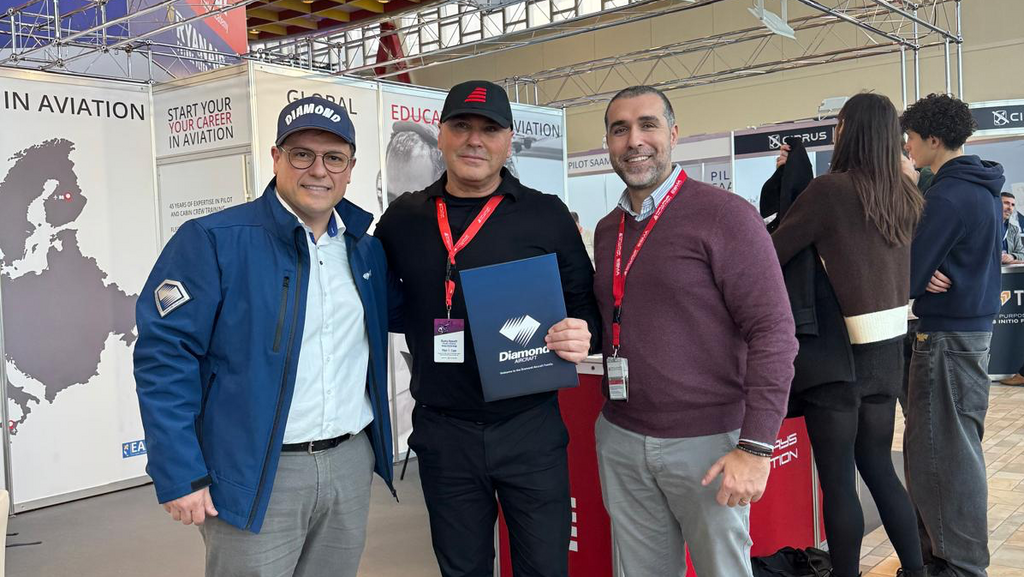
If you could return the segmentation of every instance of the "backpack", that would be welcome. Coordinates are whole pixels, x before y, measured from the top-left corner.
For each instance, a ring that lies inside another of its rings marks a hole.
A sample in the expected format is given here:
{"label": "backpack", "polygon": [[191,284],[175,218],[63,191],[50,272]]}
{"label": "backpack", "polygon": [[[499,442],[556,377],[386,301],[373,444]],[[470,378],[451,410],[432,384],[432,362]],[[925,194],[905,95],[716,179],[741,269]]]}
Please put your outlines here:
{"label": "backpack", "polygon": [[752,558],[753,577],[829,577],[832,572],[831,560],[828,553],[822,550],[811,547],[806,549],[797,549],[790,547],[784,547],[771,556]]}

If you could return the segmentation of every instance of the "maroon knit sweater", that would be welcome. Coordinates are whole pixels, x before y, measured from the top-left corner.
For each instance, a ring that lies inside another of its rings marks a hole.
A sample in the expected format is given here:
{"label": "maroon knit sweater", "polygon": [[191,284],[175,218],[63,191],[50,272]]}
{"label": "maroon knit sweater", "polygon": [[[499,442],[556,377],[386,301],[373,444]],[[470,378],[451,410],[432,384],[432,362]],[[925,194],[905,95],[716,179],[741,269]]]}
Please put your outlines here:
{"label": "maroon knit sweater", "polygon": [[[662,438],[684,438],[723,433],[740,428],[742,438],[774,444],[785,411],[798,345],[789,301],[772,241],[755,209],[744,198],[689,178],[658,222],[628,274],[622,310],[620,355],[629,361],[629,402],[607,401],[602,412],[610,422],[636,433]],[[603,354],[611,356],[612,268],[621,211],[618,207],[600,221],[595,231],[595,290],[604,325]],[[624,266],[648,220],[637,222],[627,214],[623,252]]]}

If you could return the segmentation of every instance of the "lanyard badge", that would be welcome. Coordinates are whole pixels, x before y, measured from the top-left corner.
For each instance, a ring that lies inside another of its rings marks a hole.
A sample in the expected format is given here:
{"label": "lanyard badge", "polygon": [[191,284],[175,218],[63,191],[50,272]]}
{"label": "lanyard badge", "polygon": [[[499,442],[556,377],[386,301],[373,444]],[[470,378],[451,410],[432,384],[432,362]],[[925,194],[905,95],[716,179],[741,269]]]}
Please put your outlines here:
{"label": "lanyard badge", "polygon": [[501,194],[490,198],[458,240],[454,241],[448,219],[447,208],[443,198],[438,197],[435,202],[439,229],[443,241],[448,252],[446,259],[444,284],[446,311],[446,318],[434,320],[433,334],[434,342],[434,363],[463,363],[465,355],[465,321],[461,319],[451,319],[451,312],[456,286],[453,276],[456,266],[455,255],[470,243],[504,198]]}
{"label": "lanyard badge", "polygon": [[628,379],[629,375],[627,359],[619,356],[622,309],[626,278],[640,251],[660,218],[669,204],[676,196],[687,178],[686,172],[680,169],[680,174],[651,217],[637,242],[627,263],[623,268],[623,248],[626,213],[621,216],[613,263],[613,294],[614,304],[612,322],[612,341],[613,351],[612,356],[606,359],[606,374],[608,381],[610,399],[628,401]]}

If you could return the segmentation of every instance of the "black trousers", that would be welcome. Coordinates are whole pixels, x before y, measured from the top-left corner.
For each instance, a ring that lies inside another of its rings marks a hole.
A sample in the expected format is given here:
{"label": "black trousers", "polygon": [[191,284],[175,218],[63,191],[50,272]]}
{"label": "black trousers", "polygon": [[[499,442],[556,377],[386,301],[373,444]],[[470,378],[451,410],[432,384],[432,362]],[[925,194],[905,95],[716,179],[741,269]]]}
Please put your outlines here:
{"label": "black trousers", "polygon": [[421,481],[429,516],[433,548],[443,577],[492,577],[494,567],[494,528],[500,503],[509,530],[512,565],[514,577],[567,577],[571,516],[567,455],[568,434],[560,415],[557,399],[549,401],[497,423],[481,423],[453,418],[423,405],[418,405],[413,412],[414,429],[409,444],[418,457]]}

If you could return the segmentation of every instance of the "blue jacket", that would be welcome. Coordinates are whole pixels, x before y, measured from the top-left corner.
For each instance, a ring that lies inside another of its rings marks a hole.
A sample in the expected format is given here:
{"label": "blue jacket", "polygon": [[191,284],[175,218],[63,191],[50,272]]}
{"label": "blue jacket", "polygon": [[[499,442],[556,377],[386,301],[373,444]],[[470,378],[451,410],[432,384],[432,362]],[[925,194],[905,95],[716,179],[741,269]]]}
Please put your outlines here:
{"label": "blue jacket", "polygon": [[[1000,307],[1001,273],[1002,207],[999,195],[1005,180],[1002,167],[996,163],[981,160],[976,156],[960,156],[945,163],[935,175],[925,197],[926,203],[912,246],[910,296],[915,299],[913,312],[920,318],[919,331],[991,331],[994,319]],[[952,286],[948,292],[938,294],[926,292],[928,281],[937,269],[951,279]]]}
{"label": "blue jacket", "polygon": [[[294,387],[303,328],[310,263],[304,229],[277,199],[273,180],[262,196],[254,201],[186,222],[165,246],[135,307],[139,336],[134,353],[134,370],[149,459],[147,471],[154,482],[159,502],[169,502],[208,485],[220,518],[236,527],[259,533],[271,494]],[[335,207],[343,222],[349,261],[363,305],[370,350],[367,384],[375,418],[367,430],[376,458],[375,470],[394,492],[391,426],[387,394],[388,280],[386,261],[380,241],[366,234],[373,216],[345,200]]]}

